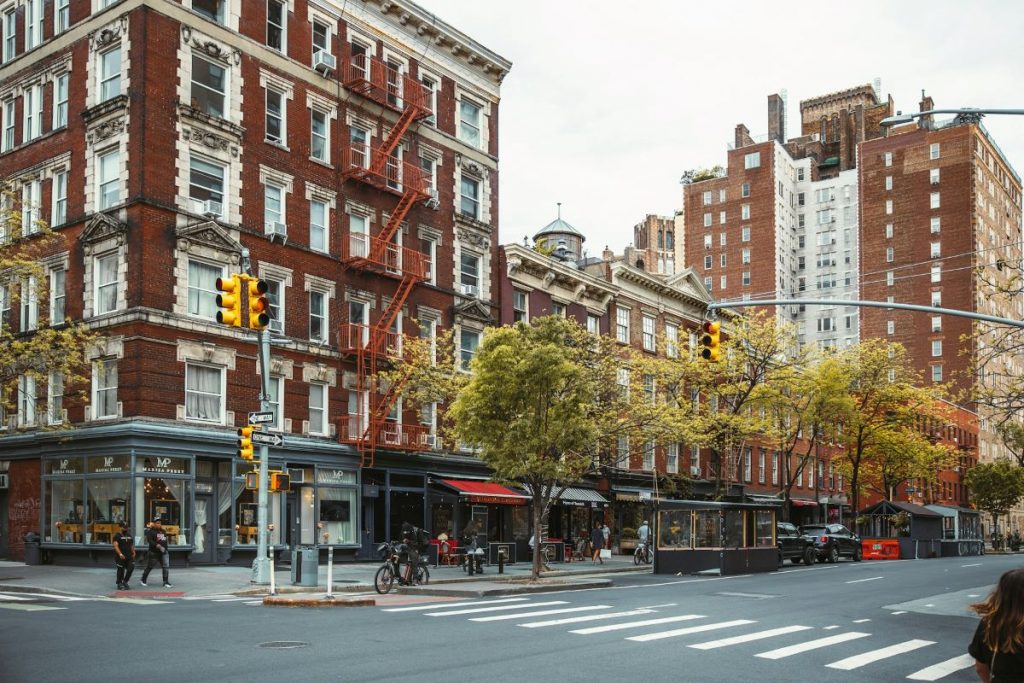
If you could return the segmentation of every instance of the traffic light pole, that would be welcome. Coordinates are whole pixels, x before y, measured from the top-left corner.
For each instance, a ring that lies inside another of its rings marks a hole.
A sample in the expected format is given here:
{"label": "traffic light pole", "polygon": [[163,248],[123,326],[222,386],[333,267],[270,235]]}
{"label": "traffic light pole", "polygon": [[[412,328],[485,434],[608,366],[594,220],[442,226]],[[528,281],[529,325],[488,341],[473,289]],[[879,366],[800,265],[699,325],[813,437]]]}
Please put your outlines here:
{"label": "traffic light pole", "polygon": [[[265,443],[260,445],[259,456],[260,461],[258,479],[257,550],[252,569],[252,584],[266,585],[271,583],[270,573],[271,567],[268,556],[269,527],[268,512],[268,470],[269,446]],[[269,387],[270,352],[270,333],[267,328],[257,332],[259,352],[261,386],[260,397],[260,411],[265,412],[271,411]]]}

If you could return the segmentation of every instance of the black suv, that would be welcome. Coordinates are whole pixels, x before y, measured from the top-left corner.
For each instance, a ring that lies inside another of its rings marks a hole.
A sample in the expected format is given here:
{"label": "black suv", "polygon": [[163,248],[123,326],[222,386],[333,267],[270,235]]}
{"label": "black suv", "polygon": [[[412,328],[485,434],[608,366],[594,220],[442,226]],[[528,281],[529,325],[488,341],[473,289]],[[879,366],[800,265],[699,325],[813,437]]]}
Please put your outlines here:
{"label": "black suv", "polygon": [[813,524],[801,526],[801,532],[812,540],[819,561],[837,562],[840,557],[845,556],[849,557],[855,562],[860,562],[862,558],[862,547],[860,538],[843,525],[837,524]]}
{"label": "black suv", "polygon": [[801,534],[799,529],[791,523],[779,522],[776,526],[776,532],[778,552],[778,560],[780,567],[785,559],[789,559],[795,564],[802,562],[808,565],[813,565],[817,555],[811,539]]}

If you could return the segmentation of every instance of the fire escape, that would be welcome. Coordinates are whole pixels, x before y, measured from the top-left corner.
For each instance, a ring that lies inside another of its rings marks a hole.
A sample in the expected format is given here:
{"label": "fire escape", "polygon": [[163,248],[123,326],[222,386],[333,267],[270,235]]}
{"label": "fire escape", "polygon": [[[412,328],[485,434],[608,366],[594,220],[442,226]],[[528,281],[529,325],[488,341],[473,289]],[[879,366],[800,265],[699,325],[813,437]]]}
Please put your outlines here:
{"label": "fire escape", "polygon": [[403,162],[398,147],[413,123],[430,115],[428,93],[421,84],[375,57],[354,54],[343,83],[346,88],[401,114],[379,146],[352,143],[344,153],[342,179],[360,182],[399,199],[387,222],[377,236],[353,232],[342,246],[342,260],[348,267],[398,281],[397,289],[377,321],[368,325],[350,322],[341,326],[339,345],[343,354],[356,359],[357,411],[341,420],[339,440],[358,447],[363,467],[373,466],[376,447],[417,451],[427,449],[428,428],[420,425],[402,425],[400,414],[394,415],[403,386],[378,381],[378,371],[387,368],[401,352],[401,334],[394,328],[400,313],[414,287],[428,278],[430,270],[429,258],[420,252],[397,245],[395,237],[409,212],[416,204],[431,198],[429,182],[417,165]]}

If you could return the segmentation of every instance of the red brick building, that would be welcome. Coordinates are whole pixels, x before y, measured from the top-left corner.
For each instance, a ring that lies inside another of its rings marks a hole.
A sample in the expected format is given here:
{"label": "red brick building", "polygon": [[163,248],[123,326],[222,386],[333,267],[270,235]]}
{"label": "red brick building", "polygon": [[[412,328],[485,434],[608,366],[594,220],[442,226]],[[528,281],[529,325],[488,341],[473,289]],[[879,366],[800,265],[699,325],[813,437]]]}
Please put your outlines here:
{"label": "red brick building", "polygon": [[[471,501],[452,486],[434,486],[429,474],[486,476],[475,459],[432,454],[434,417],[372,392],[366,368],[385,361],[396,337],[454,327],[465,353],[472,353],[485,325],[496,319],[498,89],[511,63],[411,2],[348,3],[331,0],[93,0],[68,3],[26,2],[2,11],[3,51],[0,69],[0,174],[21,189],[24,207],[66,236],[65,252],[49,255],[51,299],[41,307],[53,320],[82,318],[104,338],[90,353],[91,385],[87,403],[63,402],[59,377],[42,387],[19,382],[19,410],[3,416],[0,452],[12,485],[0,494],[0,556],[20,557],[23,532],[38,531],[51,556],[77,561],[96,559],[117,519],[129,519],[137,536],[154,513],[165,517],[176,562],[250,562],[255,544],[255,495],[241,486],[245,465],[234,457],[236,428],[260,405],[255,336],[215,323],[215,279],[243,268],[243,248],[251,257],[253,273],[269,283],[273,314],[270,398],[285,447],[271,450],[271,465],[292,473],[292,490],[271,496],[272,545],[330,544],[351,558],[395,533],[403,520],[448,531]],[[39,425],[66,420],[74,430],[45,433]]]}

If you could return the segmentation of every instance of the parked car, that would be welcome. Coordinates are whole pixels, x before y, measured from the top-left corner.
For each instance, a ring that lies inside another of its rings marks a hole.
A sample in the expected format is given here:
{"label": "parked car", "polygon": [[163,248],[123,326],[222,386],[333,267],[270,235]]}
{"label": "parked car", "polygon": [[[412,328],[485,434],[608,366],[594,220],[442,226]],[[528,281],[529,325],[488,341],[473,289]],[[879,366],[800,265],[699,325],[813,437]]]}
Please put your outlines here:
{"label": "parked car", "polygon": [[812,565],[816,559],[817,554],[811,539],[801,534],[800,530],[793,524],[779,521],[776,526],[777,545],[779,553],[778,563],[781,567],[785,559],[790,559],[794,565],[802,562],[808,565]]}
{"label": "parked car", "polygon": [[800,531],[812,540],[819,561],[837,562],[840,557],[849,557],[856,562],[860,562],[862,558],[862,547],[860,537],[841,524],[813,524],[801,526]]}

